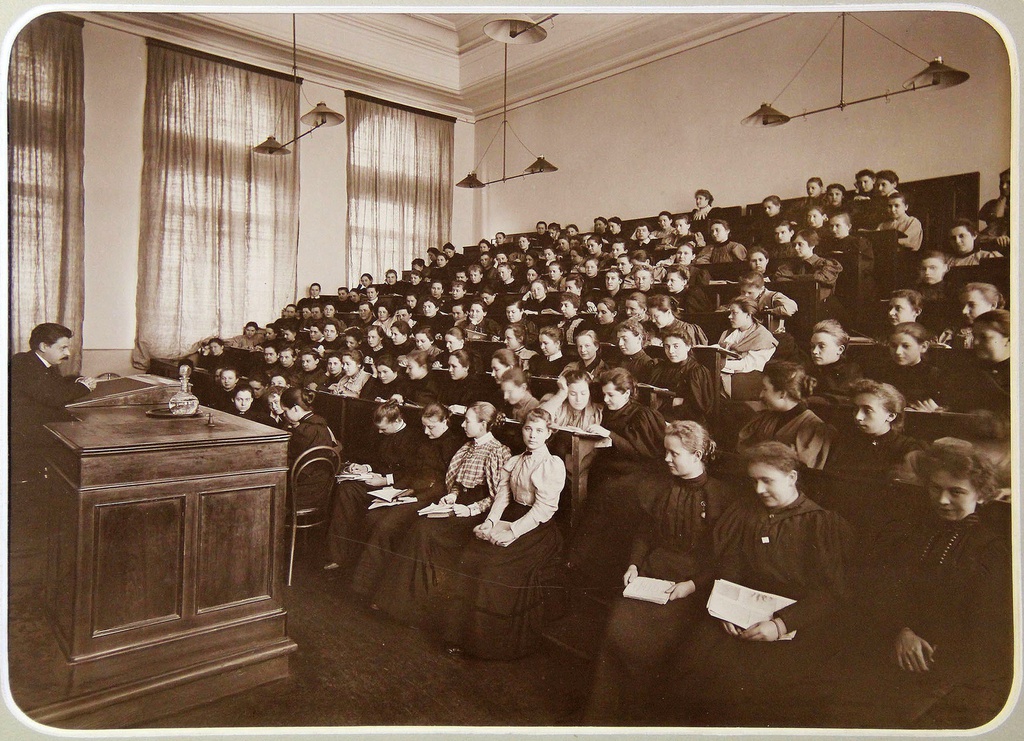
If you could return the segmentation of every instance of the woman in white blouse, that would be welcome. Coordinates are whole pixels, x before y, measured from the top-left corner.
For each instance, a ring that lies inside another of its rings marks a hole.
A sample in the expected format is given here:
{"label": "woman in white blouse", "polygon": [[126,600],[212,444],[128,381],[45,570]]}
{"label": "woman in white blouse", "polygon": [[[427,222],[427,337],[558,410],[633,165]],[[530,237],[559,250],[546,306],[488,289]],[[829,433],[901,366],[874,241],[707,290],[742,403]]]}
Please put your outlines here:
{"label": "woman in white blouse", "polygon": [[740,357],[726,359],[722,369],[723,390],[726,396],[731,396],[731,374],[761,371],[774,354],[778,341],[756,318],[757,306],[750,298],[740,297],[732,300],[727,306],[731,330],[724,331],[716,344],[735,353]]}
{"label": "woman in white blouse", "polygon": [[536,408],[525,416],[522,435],[527,451],[509,459],[503,467],[494,500],[487,518],[473,530],[477,538],[464,549],[456,571],[459,576],[448,612],[444,636],[449,654],[467,653],[486,659],[511,659],[525,655],[536,647],[544,621],[545,603],[551,589],[562,589],[554,583],[562,560],[562,537],[553,520],[566,479],[565,467],[561,459],[549,453],[547,442],[553,432],[550,413]]}

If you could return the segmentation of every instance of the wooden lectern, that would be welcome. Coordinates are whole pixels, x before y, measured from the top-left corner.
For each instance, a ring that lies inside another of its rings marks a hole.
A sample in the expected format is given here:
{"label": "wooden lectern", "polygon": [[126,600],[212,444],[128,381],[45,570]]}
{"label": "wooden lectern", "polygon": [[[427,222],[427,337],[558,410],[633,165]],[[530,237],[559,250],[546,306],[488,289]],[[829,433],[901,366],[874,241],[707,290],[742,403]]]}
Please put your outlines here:
{"label": "wooden lectern", "polygon": [[133,724],[288,675],[288,656],[297,646],[287,636],[282,597],[284,508],[287,467],[287,432],[200,407],[201,417],[161,419],[146,417],[147,404],[124,406],[69,407],[76,421],[50,423],[51,445],[46,452],[49,514],[45,604],[68,667],[61,698],[41,707],[23,708],[30,717],[44,724],[77,728],[116,727]]}

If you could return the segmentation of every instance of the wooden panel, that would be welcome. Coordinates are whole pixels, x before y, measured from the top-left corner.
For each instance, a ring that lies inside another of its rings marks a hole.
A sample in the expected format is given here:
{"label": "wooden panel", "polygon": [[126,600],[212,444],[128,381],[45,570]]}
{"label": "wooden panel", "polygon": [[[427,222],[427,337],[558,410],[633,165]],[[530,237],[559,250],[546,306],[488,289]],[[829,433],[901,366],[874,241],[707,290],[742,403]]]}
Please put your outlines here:
{"label": "wooden panel", "polygon": [[274,559],[272,558],[273,540],[272,522],[275,487],[257,487],[205,493],[201,496],[199,510],[196,612],[213,610],[242,602],[270,598]]}
{"label": "wooden panel", "polygon": [[280,469],[286,466],[286,450],[281,444],[262,444],[260,440],[251,442],[198,448],[187,448],[172,450],[130,451],[83,457],[80,484],[81,489],[112,484],[125,485],[136,482],[180,479],[183,475],[194,476],[215,475],[224,470],[227,463],[241,470],[254,471]]}
{"label": "wooden panel", "polygon": [[91,623],[93,636],[182,617],[182,554],[184,547],[184,525],[185,497],[181,496],[167,499],[109,504],[96,507],[94,521],[94,575]]}
{"label": "wooden panel", "polygon": [[51,476],[49,482],[49,505],[47,583],[46,603],[62,650],[69,654],[74,630],[74,603],[76,592],[76,569],[79,541],[77,528],[78,510],[78,494],[70,489],[62,479]]}

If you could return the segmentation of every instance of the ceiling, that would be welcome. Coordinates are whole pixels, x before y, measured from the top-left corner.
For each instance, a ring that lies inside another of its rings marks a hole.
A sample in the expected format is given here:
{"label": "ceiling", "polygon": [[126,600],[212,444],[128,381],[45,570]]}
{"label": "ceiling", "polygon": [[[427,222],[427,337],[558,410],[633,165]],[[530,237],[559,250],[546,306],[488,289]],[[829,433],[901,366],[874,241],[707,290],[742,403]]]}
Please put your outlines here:
{"label": "ceiling", "polygon": [[[474,121],[498,114],[502,106],[504,45],[483,34],[484,23],[501,15],[473,13],[365,13],[298,13],[295,20],[299,77],[331,87],[352,90]],[[544,22],[549,36],[540,44],[508,46],[508,103],[512,109],[784,17],[780,15],[732,13],[568,13]],[[280,71],[291,72],[292,15],[276,13],[76,13],[87,21],[174,43]],[[532,14],[533,21],[545,17],[541,14]]]}

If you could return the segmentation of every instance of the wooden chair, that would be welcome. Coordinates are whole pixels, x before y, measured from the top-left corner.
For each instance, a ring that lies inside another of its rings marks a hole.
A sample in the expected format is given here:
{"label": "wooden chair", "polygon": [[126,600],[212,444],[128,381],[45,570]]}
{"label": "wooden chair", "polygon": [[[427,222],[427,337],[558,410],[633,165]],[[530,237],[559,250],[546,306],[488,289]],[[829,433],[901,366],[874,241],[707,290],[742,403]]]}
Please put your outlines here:
{"label": "wooden chair", "polygon": [[287,585],[291,587],[297,534],[298,530],[311,528],[327,523],[330,512],[331,495],[337,475],[341,467],[341,456],[338,448],[329,446],[316,446],[302,453],[291,467],[288,485],[288,503],[290,535],[290,547]]}

